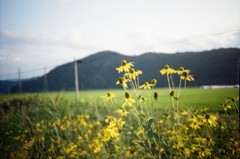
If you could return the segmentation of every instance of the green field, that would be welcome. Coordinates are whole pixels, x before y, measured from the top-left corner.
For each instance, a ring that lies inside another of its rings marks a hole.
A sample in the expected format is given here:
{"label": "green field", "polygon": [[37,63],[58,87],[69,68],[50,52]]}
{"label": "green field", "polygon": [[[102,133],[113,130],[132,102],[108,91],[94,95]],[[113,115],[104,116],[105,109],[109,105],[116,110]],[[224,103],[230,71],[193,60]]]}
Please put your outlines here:
{"label": "green field", "polygon": [[[136,93],[129,91],[130,95],[126,96],[124,90],[97,90],[79,91],[79,102],[76,105],[76,99],[75,92],[58,92],[0,95],[0,152],[0,158],[18,158],[22,159],[29,158],[44,158],[51,159],[55,158],[62,159],[67,158],[71,159],[80,158],[88,159],[97,158],[111,158],[122,159],[123,157],[127,159],[133,159],[146,158],[151,159],[174,158],[240,158],[239,127],[239,89],[211,89],[189,88],[181,90],[180,100],[174,100],[174,97],[179,96],[176,90],[171,99],[169,89],[164,89],[160,89],[140,90]],[[101,97],[106,96],[109,91],[113,93],[117,96],[107,101]],[[146,102],[141,102],[139,96],[147,98]],[[157,101],[153,96],[154,92],[158,93]],[[220,108],[220,103],[224,104]],[[134,99],[134,103],[130,96]]]}
{"label": "green field", "polygon": [[[179,103],[179,109],[183,108],[198,109],[204,107],[208,107],[212,111],[219,111],[223,109],[218,105],[224,102],[228,97],[232,97],[239,96],[239,89],[235,88],[227,89],[213,89],[191,88],[187,88],[185,91],[181,89],[181,99]],[[124,100],[124,91],[122,90],[112,89],[114,90],[85,90],[79,92],[79,102],[82,104],[86,103],[89,105],[96,106],[94,105],[100,106],[105,104],[101,97],[102,96],[106,95],[109,91],[115,94],[117,96],[113,100],[115,104],[121,106]],[[171,101],[169,95],[169,89],[154,89],[150,90],[141,90],[137,94],[147,98],[148,105],[151,105],[150,101],[153,101],[153,92],[158,92],[159,97],[157,103],[158,108],[166,108],[171,107]],[[57,94],[61,93],[61,98],[73,104],[77,103],[76,102],[76,96],[75,92],[61,92],[37,93],[31,93],[35,95],[37,94],[42,97],[47,98],[54,98]],[[20,97],[27,95],[25,94],[11,94],[9,95],[0,95],[0,104],[2,101]],[[135,99],[137,98],[135,94],[130,91],[130,92]]]}

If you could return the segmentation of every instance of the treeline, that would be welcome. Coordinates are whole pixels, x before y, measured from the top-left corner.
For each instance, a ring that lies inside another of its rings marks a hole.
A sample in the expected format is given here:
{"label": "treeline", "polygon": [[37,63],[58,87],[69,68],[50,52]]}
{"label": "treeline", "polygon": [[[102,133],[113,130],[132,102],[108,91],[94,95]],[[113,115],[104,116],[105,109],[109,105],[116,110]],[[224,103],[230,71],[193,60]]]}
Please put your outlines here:
{"label": "treeline", "polygon": [[[127,60],[129,62],[134,62],[135,68],[143,71],[143,73],[140,77],[140,84],[153,79],[158,79],[157,87],[166,87],[167,85],[166,77],[160,75],[159,70],[163,68],[166,63],[172,68],[177,69],[182,66],[186,69],[190,69],[193,76],[194,74],[195,81],[187,85],[192,87],[206,85],[233,85],[238,84],[238,60],[240,53],[240,49],[236,48],[230,48],[228,49],[221,49],[199,52],[191,52],[170,54],[158,53],[147,53],[137,56],[127,56],[114,52],[108,51],[100,52],[82,59],[78,66],[78,71],[79,85],[80,89],[95,89],[118,88],[122,88],[115,83],[120,76],[115,69],[120,66],[123,59]],[[48,91],[71,90],[75,89],[74,62],[70,63],[67,63],[56,68],[51,71],[45,76],[27,80],[22,82],[21,88],[22,92],[35,92],[48,90]],[[18,83],[10,87],[10,92],[19,92],[19,87]],[[2,84],[7,81],[0,81],[0,89]],[[176,76],[176,86],[179,79]],[[3,89],[1,92],[6,93]]]}

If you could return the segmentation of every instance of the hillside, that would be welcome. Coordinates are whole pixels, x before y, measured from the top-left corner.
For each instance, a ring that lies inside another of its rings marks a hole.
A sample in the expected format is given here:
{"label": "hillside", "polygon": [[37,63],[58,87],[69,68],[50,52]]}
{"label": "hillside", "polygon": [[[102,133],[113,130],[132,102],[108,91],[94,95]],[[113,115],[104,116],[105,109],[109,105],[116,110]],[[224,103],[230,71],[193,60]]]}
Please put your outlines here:
{"label": "hillside", "polygon": [[[159,70],[163,68],[165,64],[169,64],[171,68],[177,69],[181,66],[187,69],[190,69],[192,74],[194,75],[195,81],[188,84],[190,86],[215,85],[233,85],[238,84],[238,60],[240,53],[240,49],[235,49],[222,49],[200,52],[193,52],[169,54],[159,53],[147,53],[137,56],[126,56],[115,52],[107,51],[100,52],[82,59],[81,60],[82,62],[78,64],[79,85],[80,89],[90,89],[113,88],[122,88],[115,84],[119,76],[115,68],[120,66],[122,60],[124,59],[130,62],[134,62],[135,68],[143,71],[143,75],[140,76],[140,83],[144,83],[145,81],[149,81],[154,78],[158,80],[157,87],[166,87],[167,85],[165,75],[164,77],[160,75]],[[74,79],[74,63],[67,63],[54,69],[47,74],[48,91],[61,90],[74,90],[75,86]],[[30,92],[43,91],[44,80],[44,76],[23,82],[22,87],[23,92]],[[18,86],[16,85],[11,88],[11,92],[18,92]]]}

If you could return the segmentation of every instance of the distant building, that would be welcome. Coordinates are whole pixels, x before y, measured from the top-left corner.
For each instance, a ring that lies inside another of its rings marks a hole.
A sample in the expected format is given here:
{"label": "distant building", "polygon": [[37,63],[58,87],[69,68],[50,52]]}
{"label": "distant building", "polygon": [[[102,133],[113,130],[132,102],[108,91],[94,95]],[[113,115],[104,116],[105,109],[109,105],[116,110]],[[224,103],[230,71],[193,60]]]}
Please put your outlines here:
{"label": "distant building", "polygon": [[201,86],[201,88],[208,89],[216,89],[229,88],[239,88],[239,85],[205,85]]}

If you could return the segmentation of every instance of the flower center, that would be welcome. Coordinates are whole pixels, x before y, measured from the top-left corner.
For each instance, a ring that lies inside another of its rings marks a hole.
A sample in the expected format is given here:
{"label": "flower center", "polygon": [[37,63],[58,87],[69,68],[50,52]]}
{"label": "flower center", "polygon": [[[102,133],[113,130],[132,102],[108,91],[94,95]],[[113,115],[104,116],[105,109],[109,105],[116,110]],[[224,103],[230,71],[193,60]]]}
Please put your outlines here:
{"label": "flower center", "polygon": [[205,117],[205,119],[208,119],[206,120],[210,119],[210,115],[208,114],[206,114]]}
{"label": "flower center", "polygon": [[187,77],[188,75],[188,73],[187,72],[183,72],[182,75],[182,76]]}
{"label": "flower center", "polygon": [[157,99],[158,97],[158,93],[156,92],[154,92],[154,99],[158,100]]}
{"label": "flower center", "polygon": [[128,63],[127,62],[126,60],[122,60],[122,66],[124,66]]}
{"label": "flower center", "polygon": [[169,69],[169,65],[165,65],[164,68],[165,69]]}
{"label": "flower center", "polygon": [[119,78],[119,83],[122,84],[123,84],[123,78],[121,78],[123,77]]}
{"label": "flower center", "polygon": [[125,92],[125,98],[129,99],[130,97],[130,96],[129,92]]}
{"label": "flower center", "polygon": [[132,68],[130,70],[131,75],[132,74],[136,71]]}
{"label": "flower center", "polygon": [[180,71],[184,71],[184,67],[180,67],[179,69]]}

